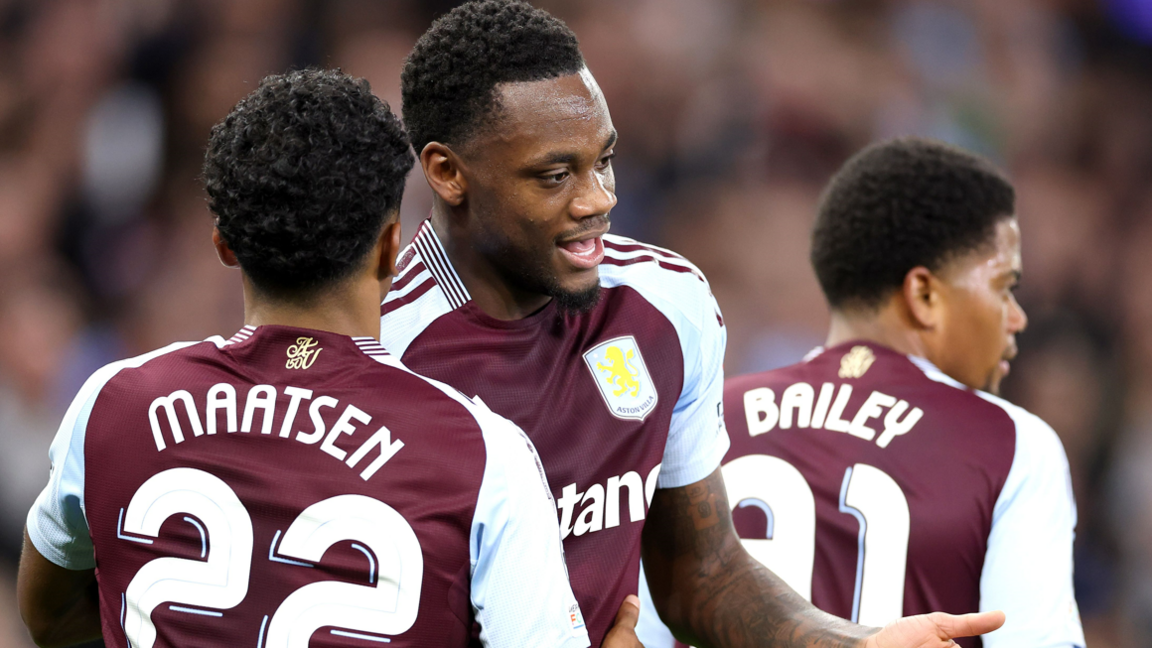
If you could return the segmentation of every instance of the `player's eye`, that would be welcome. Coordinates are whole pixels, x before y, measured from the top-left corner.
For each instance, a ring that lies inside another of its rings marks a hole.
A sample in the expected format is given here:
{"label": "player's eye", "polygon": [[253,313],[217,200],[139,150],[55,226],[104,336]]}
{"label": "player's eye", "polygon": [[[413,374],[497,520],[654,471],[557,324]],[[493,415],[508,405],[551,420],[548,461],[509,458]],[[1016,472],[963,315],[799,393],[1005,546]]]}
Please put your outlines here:
{"label": "player's eye", "polygon": [[563,182],[571,174],[566,169],[561,171],[555,171],[539,176],[547,185],[557,185]]}
{"label": "player's eye", "polygon": [[604,169],[610,166],[612,159],[617,155],[613,152],[612,152],[605,155],[598,161],[597,165],[599,169]]}

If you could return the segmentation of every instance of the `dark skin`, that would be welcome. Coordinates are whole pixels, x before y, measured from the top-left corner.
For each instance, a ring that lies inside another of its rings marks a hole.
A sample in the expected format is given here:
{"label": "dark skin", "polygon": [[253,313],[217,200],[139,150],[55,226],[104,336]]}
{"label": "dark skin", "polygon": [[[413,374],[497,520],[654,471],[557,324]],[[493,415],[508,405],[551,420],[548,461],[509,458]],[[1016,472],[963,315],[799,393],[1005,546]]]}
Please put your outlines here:
{"label": "dark skin", "polygon": [[36,550],[25,531],[17,584],[17,598],[22,618],[35,643],[42,648],[64,647],[101,638],[101,632],[97,583],[94,569],[80,570],[69,570],[52,563]]}
{"label": "dark skin", "polygon": [[[432,223],[475,304],[490,316],[506,320],[519,319],[536,312],[563,293],[585,291],[598,285],[597,269],[565,252],[564,244],[574,240],[591,239],[605,232],[616,195],[611,160],[617,137],[604,98],[590,73],[583,72],[541,81],[497,85],[498,108],[485,126],[463,143],[429,142],[420,153],[421,166],[435,195]],[[951,637],[990,632],[1004,623],[1001,612],[957,617],[938,613],[900,620],[881,630],[853,625],[817,610],[744,551],[734,529],[720,470],[686,487],[656,490],[645,525],[641,546],[654,602],[661,617],[681,640],[700,647],[791,646],[879,648],[941,648],[952,645]]]}
{"label": "dark skin", "polygon": [[995,227],[990,240],[984,245],[950,260],[935,272],[922,266],[909,270],[900,289],[894,291],[875,309],[833,309],[828,347],[852,340],[872,340],[902,353],[925,357],[946,374],[969,387],[998,394],[1001,382],[1017,352],[1016,335],[1027,327],[1027,317],[1013,294],[1022,276],[1019,224],[1014,216],[1005,216]]}

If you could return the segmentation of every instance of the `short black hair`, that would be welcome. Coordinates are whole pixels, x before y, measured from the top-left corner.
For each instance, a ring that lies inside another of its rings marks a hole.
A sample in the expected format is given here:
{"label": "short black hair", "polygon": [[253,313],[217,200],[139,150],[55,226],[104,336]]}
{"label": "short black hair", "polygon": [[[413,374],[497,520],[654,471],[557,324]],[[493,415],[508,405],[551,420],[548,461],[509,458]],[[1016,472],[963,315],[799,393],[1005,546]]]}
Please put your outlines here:
{"label": "short black hair", "polygon": [[500,83],[537,81],[578,73],[585,65],[576,36],[561,20],[524,2],[513,0],[480,0],[465,3],[436,20],[420,38],[407,59],[401,76],[402,106],[405,121],[418,154],[428,142],[436,141],[451,145],[463,145],[498,108],[495,87]]}
{"label": "short black hair", "polygon": [[267,77],[222,120],[211,129],[202,175],[218,230],[257,289],[278,298],[306,298],[352,274],[373,247],[386,219],[399,209],[406,176],[414,162],[406,132],[387,104],[372,94],[369,83],[335,70],[306,69]]}
{"label": "short black hair", "polygon": [[987,160],[950,145],[924,138],[906,137],[873,144],[849,159],[831,180],[820,201],[812,238],[811,262],[830,306],[838,309],[848,307],[876,307],[895,290],[900,288],[908,271],[921,265],[935,272],[953,258],[992,243],[997,222],[1015,214],[1015,191],[1003,174]]}

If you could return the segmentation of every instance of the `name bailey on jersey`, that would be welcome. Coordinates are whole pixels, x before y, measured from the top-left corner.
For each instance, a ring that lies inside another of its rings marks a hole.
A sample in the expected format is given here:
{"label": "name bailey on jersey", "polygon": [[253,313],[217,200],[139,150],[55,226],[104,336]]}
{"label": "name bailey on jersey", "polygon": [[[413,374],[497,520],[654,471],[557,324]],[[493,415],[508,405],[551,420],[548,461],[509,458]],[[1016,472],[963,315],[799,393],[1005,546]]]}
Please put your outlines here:
{"label": "name bailey on jersey", "polygon": [[320,444],[319,449],[353,469],[376,447],[380,454],[361,471],[360,475],[366,482],[405,445],[400,439],[392,439],[391,431],[383,425],[350,453],[336,445],[343,434],[358,440],[364,436],[356,424],[368,427],[373,417],[352,404],[347,404],[329,430],[321,409],[339,410],[341,404],[338,399],[325,395],[314,396],[313,390],[289,386],[283,387],[283,394],[289,399],[281,417],[277,408],[278,392],[276,386],[265,384],[254,385],[248,390],[242,409],[239,405],[235,385],[221,382],[210,387],[203,398],[203,412],[189,391],[181,389],[153,400],[148,410],[149,422],[157,452],[167,449],[163,420],[167,423],[167,434],[176,445],[185,442],[184,428],[179,415],[180,408],[194,437],[216,435],[219,425],[219,415],[223,412],[226,433],[251,433],[257,412],[261,413],[260,434],[271,436],[275,421],[280,421],[276,438],[285,439],[292,437],[302,402],[310,401],[307,409],[312,427],[311,431],[299,430],[295,432],[295,441],[308,445]]}
{"label": "name bailey on jersey", "polygon": [[[897,437],[907,433],[924,417],[920,407],[911,407],[907,401],[873,390],[851,419],[843,418],[854,387],[848,384],[841,384],[838,390],[832,382],[824,382],[817,397],[814,387],[806,382],[797,382],[784,389],[777,403],[775,391],[766,387],[751,389],[744,393],[743,400],[749,434],[754,437],[777,428],[788,429],[795,425],[799,428],[822,428],[826,430],[845,433],[869,441],[875,439],[878,447],[885,448]],[[883,429],[877,439],[877,430],[868,425],[870,421],[883,415]]]}

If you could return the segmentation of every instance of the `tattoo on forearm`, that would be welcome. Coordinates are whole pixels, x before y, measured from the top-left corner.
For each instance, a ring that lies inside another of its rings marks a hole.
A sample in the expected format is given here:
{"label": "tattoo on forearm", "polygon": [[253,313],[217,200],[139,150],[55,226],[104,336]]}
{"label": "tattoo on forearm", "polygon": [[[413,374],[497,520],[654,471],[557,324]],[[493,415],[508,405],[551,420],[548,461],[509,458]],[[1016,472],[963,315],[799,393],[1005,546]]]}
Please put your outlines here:
{"label": "tattoo on forearm", "polygon": [[820,648],[847,648],[857,646],[865,634],[863,629],[816,610],[773,574],[744,551],[735,533],[723,481],[718,471],[711,476],[687,487],[657,491],[645,530],[644,554],[654,595],[663,587],[672,602],[671,619],[694,645],[733,648],[760,646]]}

